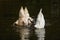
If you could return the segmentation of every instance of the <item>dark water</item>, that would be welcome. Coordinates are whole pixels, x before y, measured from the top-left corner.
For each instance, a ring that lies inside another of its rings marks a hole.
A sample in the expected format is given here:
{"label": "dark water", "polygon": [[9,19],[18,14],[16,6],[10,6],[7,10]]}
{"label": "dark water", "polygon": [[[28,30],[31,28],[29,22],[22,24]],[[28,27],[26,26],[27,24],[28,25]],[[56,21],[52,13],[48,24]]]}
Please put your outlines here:
{"label": "dark water", "polygon": [[[46,23],[45,30],[46,28],[46,33],[45,37],[46,35],[45,40],[60,40],[60,18],[59,20],[60,16],[59,18],[60,14],[60,10],[59,12],[60,8],[59,4],[60,6],[59,2],[60,4],[59,0],[28,0],[30,1],[26,0],[0,0],[0,40],[19,40],[19,37],[18,33],[15,32],[15,29],[14,31],[12,26],[13,22],[15,22],[18,18],[19,8],[20,10],[21,5],[25,7],[26,5],[29,11],[30,15],[36,17],[37,14],[38,16],[37,12],[38,13],[40,8],[44,9],[43,10],[43,13],[45,17]],[[37,35],[34,35],[34,38],[32,36],[31,40],[36,40],[38,39],[34,39],[37,38],[35,36]]]}

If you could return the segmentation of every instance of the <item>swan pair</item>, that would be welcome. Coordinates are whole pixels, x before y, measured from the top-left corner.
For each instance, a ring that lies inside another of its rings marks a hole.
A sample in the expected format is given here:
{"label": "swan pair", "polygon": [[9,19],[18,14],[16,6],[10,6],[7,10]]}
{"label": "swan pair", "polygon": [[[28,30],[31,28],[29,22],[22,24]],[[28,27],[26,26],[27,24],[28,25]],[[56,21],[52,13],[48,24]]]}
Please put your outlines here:
{"label": "swan pair", "polygon": [[[15,23],[15,24],[20,25],[27,25],[33,23],[31,21],[35,20],[34,19],[30,17],[27,7],[26,6],[24,10],[22,6],[19,12],[19,18]],[[34,26],[36,28],[44,28],[45,24],[45,21],[44,16],[42,12],[42,9],[40,9],[40,11],[38,15],[37,14],[37,18]]]}

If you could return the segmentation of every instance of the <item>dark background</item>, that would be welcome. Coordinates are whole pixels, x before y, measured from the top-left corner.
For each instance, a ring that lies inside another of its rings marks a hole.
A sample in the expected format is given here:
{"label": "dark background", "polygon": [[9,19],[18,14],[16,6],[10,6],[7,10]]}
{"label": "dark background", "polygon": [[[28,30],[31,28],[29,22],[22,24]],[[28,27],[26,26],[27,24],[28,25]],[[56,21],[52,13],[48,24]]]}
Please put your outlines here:
{"label": "dark background", "polygon": [[[36,17],[38,14],[41,7],[43,9],[43,13],[45,17],[46,23],[45,30],[46,28],[46,38],[45,36],[46,40],[60,40],[60,20],[59,22],[60,18],[59,15],[60,17],[60,0],[0,0],[0,40],[18,40],[19,38],[16,32],[11,29],[13,29],[12,25],[14,21],[15,22],[18,18],[19,10],[21,6],[24,6],[25,7],[26,5],[29,11],[30,15]],[[32,38],[32,40],[33,40],[33,39]]]}

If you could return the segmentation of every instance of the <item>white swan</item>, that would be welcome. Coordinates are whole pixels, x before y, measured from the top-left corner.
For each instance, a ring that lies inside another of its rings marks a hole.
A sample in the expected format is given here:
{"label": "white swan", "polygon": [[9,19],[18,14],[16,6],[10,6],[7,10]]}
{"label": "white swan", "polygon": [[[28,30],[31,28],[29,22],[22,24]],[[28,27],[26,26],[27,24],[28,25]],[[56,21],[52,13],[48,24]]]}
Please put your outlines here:
{"label": "white swan", "polygon": [[35,23],[34,27],[39,28],[44,28],[45,24],[44,16],[42,12],[42,9],[40,9],[40,11],[37,17],[36,24]]}
{"label": "white swan", "polygon": [[[15,23],[15,24],[19,25],[27,25],[32,23],[30,22],[34,20],[30,17],[27,7],[26,6],[24,10],[22,6],[19,12],[19,18]],[[23,23],[24,23],[25,24],[23,24]]]}

